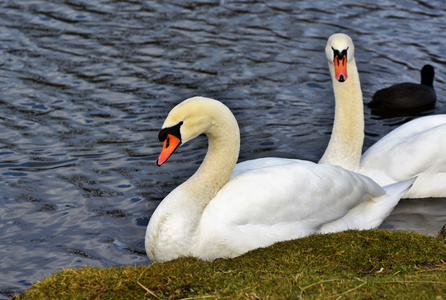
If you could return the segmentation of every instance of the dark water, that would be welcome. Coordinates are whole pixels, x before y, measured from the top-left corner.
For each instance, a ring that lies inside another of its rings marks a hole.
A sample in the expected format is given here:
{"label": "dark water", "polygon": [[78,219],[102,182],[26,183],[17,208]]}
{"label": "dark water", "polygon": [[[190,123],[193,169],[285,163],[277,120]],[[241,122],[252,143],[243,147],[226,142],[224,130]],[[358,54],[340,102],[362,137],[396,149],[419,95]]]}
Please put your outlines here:
{"label": "dark water", "polygon": [[[374,91],[390,84],[405,81],[419,82],[419,70],[426,62],[436,67],[435,85],[439,102],[436,108],[420,114],[444,113],[446,97],[446,7],[443,1],[345,1],[343,5],[333,5],[332,1],[142,1],[37,1],[0,1],[0,296],[6,299],[14,291],[26,289],[30,284],[66,267],[128,265],[150,264],[144,250],[145,227],[151,214],[161,199],[174,187],[185,180],[199,165],[205,152],[206,139],[200,138],[182,148],[160,169],[154,163],[161,146],[156,137],[166,113],[177,103],[190,96],[201,95],[220,99],[233,110],[241,126],[242,136],[241,160],[272,155],[317,161],[324,151],[331,131],[334,101],[324,49],[328,36],[341,31],[351,35],[355,43],[365,102],[369,101]],[[446,199],[416,201],[403,201],[382,227],[434,235],[446,221]],[[412,118],[404,116],[385,118],[373,115],[366,107],[366,148],[392,129]]]}

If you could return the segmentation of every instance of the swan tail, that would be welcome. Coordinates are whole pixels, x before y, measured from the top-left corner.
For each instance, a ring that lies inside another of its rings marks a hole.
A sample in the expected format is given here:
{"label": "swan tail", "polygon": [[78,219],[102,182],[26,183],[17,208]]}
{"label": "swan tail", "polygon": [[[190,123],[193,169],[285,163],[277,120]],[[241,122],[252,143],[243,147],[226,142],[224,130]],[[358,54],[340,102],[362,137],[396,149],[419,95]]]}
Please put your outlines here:
{"label": "swan tail", "polygon": [[350,229],[365,230],[379,227],[384,220],[388,217],[400,200],[407,193],[414,183],[417,177],[414,178],[388,185],[382,188],[385,190],[386,194],[378,197],[371,198],[348,211],[348,213],[339,219],[323,225],[320,230],[320,233],[326,233],[337,232]]}

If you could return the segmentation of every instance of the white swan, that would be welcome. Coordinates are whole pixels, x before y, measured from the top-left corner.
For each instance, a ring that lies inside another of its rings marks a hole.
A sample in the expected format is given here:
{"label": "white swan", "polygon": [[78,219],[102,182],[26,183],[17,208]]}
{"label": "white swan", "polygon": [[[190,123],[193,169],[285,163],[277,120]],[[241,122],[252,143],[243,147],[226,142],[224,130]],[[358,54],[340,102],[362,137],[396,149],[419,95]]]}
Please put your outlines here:
{"label": "white swan", "polygon": [[418,176],[417,180],[405,197],[410,198],[446,197],[446,115],[435,115],[420,118],[407,123],[399,127],[381,139],[371,147],[361,156],[364,137],[364,122],[363,101],[358,72],[354,56],[354,46],[350,37],[344,34],[334,34],[328,40],[325,50],[333,83],[335,99],[335,117],[332,135],[327,148],[319,163],[337,165],[368,176],[381,185],[386,185]]}
{"label": "white swan", "polygon": [[239,128],[231,111],[219,101],[195,96],[180,103],[170,112],[159,134],[159,139],[165,143],[156,164],[162,165],[179,146],[203,133],[208,137],[209,145],[204,161],[194,175],[175,189],[161,202],[152,216],[147,228],[145,244],[147,254],[152,261],[160,262],[174,259],[181,256],[194,256],[205,260],[234,257],[253,249],[270,245],[276,242],[298,238],[314,233],[321,233],[352,229],[366,229],[379,226],[411,185],[412,180],[382,188],[367,177],[346,170],[337,166],[321,165],[299,160],[276,158],[257,159],[237,164],[240,144]]}

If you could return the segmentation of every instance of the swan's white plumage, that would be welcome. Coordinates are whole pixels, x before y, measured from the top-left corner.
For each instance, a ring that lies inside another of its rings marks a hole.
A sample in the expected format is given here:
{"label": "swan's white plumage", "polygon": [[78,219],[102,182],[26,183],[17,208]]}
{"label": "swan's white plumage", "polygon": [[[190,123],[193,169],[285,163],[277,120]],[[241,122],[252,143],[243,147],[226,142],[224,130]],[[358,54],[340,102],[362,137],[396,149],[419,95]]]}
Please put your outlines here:
{"label": "swan's white plumage", "polygon": [[407,197],[415,198],[434,197],[446,197],[446,115],[434,115],[416,119],[397,128],[384,137],[365,152],[361,158],[359,172],[368,176],[376,180],[380,185],[386,185],[394,182],[401,181],[414,176],[418,176],[417,181],[408,193]]}
{"label": "swan's white plumage", "polygon": [[[362,156],[358,155],[362,151],[364,119],[362,94],[356,64],[353,56],[349,56],[347,65],[348,73],[348,78],[343,82],[336,81],[333,63],[333,55],[327,55],[330,71],[332,78],[336,103],[335,118],[332,137],[320,163],[338,165],[370,177],[380,185],[387,185],[417,176],[417,180],[405,197],[409,198],[446,197],[446,115],[436,115],[423,117],[404,124],[382,138],[365,152]],[[335,49],[339,51],[355,47],[349,36],[343,34],[335,34],[328,39],[326,53],[330,53]],[[355,134],[349,134],[352,130]]]}
{"label": "swan's white plumage", "polygon": [[[400,183],[390,194],[368,178],[336,166],[320,165],[306,161],[278,158],[265,158],[248,161],[235,165],[239,150],[235,144],[239,144],[238,127],[235,119],[228,109],[218,101],[200,97],[187,99],[171,111],[165,122],[163,128],[174,126],[181,122],[181,139],[187,141],[203,132],[209,137],[209,148],[203,163],[194,175],[171,192],[160,204],[150,219],[146,235],[146,252],[152,261],[163,261],[190,255],[207,260],[237,256],[253,249],[270,245],[275,242],[302,237],[313,233],[326,232],[321,230],[324,224],[337,220],[335,231],[350,229],[366,229],[377,226],[376,221],[389,215],[392,209],[414,181]],[[349,216],[353,214],[362,221],[357,223]],[[358,213],[348,211],[358,206]],[[346,221],[339,220],[346,215]]]}

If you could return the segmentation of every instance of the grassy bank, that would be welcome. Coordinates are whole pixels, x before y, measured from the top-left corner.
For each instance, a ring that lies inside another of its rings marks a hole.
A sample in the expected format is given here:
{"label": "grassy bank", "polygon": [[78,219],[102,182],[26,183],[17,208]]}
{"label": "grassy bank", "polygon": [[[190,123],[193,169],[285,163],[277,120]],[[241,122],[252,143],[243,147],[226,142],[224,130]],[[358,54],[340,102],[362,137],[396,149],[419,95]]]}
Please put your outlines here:
{"label": "grassy bank", "polygon": [[235,259],[224,259],[211,262],[205,262],[192,258],[183,258],[167,263],[135,267],[130,266],[107,268],[87,267],[79,269],[66,269],[35,284],[16,298],[25,299],[149,299],[181,298],[272,299],[300,298],[307,299],[347,298],[356,299],[400,298],[409,299],[446,299],[446,241],[418,234],[381,230],[351,231],[325,235],[316,235],[293,241],[279,243],[267,248],[255,250]]}

